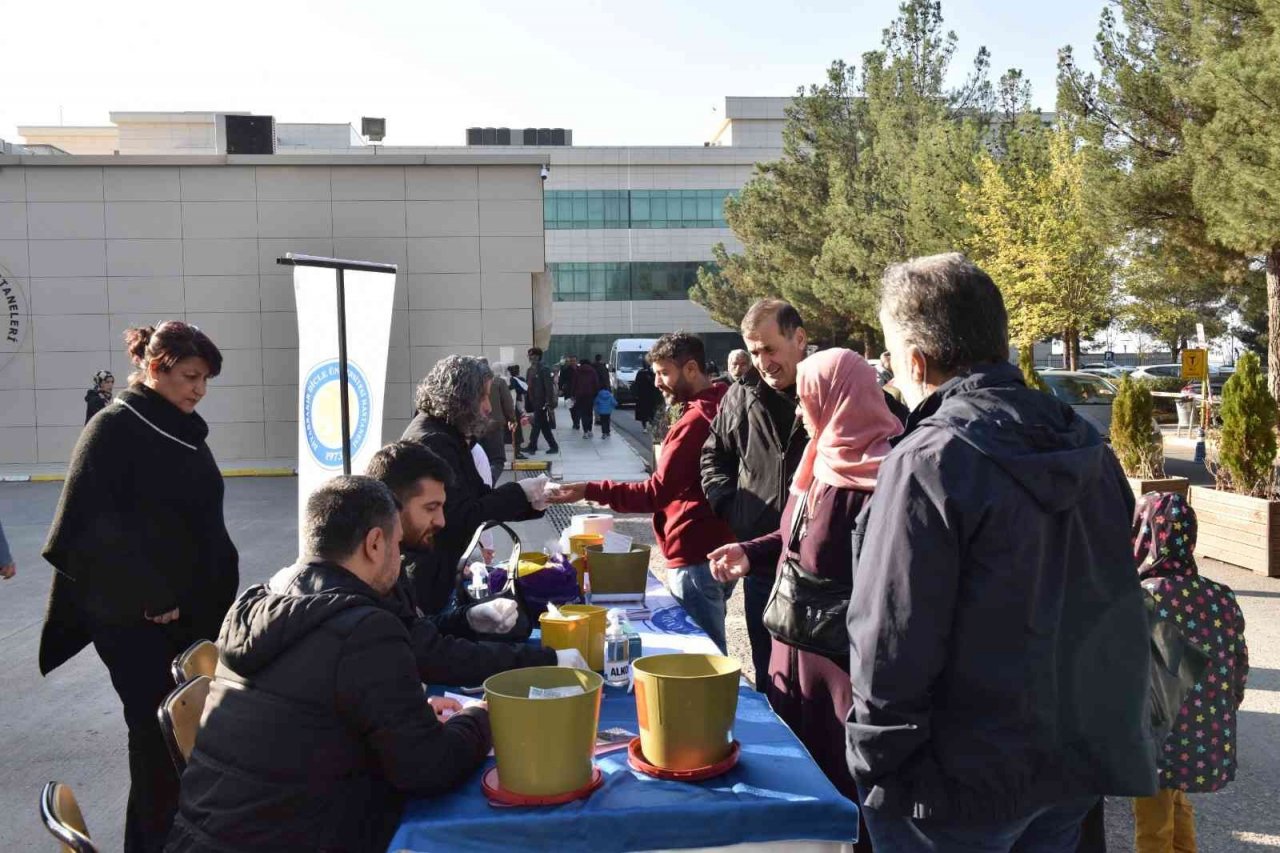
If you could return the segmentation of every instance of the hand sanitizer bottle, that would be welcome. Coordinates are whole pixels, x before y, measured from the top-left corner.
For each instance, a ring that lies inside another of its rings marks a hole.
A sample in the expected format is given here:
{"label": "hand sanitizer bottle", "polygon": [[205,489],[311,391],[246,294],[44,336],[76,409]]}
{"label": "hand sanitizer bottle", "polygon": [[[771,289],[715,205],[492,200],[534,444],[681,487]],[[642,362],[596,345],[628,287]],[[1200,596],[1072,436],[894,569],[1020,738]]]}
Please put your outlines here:
{"label": "hand sanitizer bottle", "polygon": [[608,624],[605,640],[605,680],[608,685],[618,687],[628,687],[630,682],[630,652],[628,638],[622,627],[623,612],[617,609],[611,609],[608,614]]}

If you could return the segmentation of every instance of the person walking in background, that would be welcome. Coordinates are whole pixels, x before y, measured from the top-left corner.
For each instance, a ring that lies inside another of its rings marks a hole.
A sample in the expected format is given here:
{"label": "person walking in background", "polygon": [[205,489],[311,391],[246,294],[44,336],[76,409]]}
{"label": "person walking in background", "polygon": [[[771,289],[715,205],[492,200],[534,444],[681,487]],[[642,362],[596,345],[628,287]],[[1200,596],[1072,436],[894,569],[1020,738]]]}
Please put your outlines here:
{"label": "person walking in background", "polygon": [[532,416],[529,443],[521,451],[526,454],[532,454],[538,452],[538,440],[540,435],[546,438],[549,453],[555,454],[559,452],[559,447],[552,430],[552,416],[558,400],[557,390],[550,369],[542,364],[543,350],[537,347],[529,348],[527,355],[530,365],[527,372],[526,411]]}
{"label": "person walking in background", "polygon": [[170,662],[196,639],[214,640],[238,587],[238,555],[223,518],[224,479],[206,443],[209,429],[196,410],[222,366],[222,354],[200,329],[176,320],[156,327],[132,328],[125,333],[126,349],[138,370],[129,377],[130,387],[85,427],[73,451],[65,484],[43,554],[56,570],[39,650],[39,670],[47,675],[91,643],[108,669],[123,706],[127,726],[130,780],[124,848],[128,852],[161,850],[178,804],[178,778],[157,721],[157,708],[173,686]]}
{"label": "person walking in background", "polygon": [[847,634],[842,627],[851,587],[852,536],[858,515],[871,496],[880,462],[890,450],[889,440],[900,433],[903,427],[884,402],[873,368],[860,356],[846,349],[829,349],[799,363],[796,382],[801,422],[810,437],[789,489],[789,497],[778,528],[754,541],[724,546],[711,553],[711,566],[717,580],[729,582],[763,569],[780,584],[820,577],[830,585],[820,604],[841,616],[831,636],[810,633],[816,626],[801,626],[807,636],[773,636],[765,691],[774,710],[798,736],[831,781],[847,798],[859,803],[856,787],[844,759],[844,723],[851,704]]}
{"label": "person walking in background", "polygon": [[1235,779],[1239,757],[1237,748],[1238,710],[1243,700],[1249,669],[1244,616],[1230,587],[1199,575],[1194,553],[1197,531],[1196,513],[1181,494],[1148,493],[1139,500],[1133,522],[1133,553],[1142,587],[1151,595],[1155,619],[1172,624],[1209,656],[1209,667],[1190,691],[1159,754],[1159,790],[1155,796],[1134,798],[1136,853],[1193,853],[1197,849],[1193,807],[1187,795],[1217,792]]}
{"label": "person walking in background", "polygon": [[[796,376],[807,351],[808,338],[798,311],[784,300],[766,299],[755,302],[743,317],[741,330],[755,368],[728,389],[713,422],[700,458],[702,487],[714,512],[732,527],[737,541],[746,542],[777,531],[790,486],[809,439],[797,417]],[[757,690],[765,692],[772,644],[761,619],[773,585],[772,565],[761,564],[743,580],[743,603]]]}
{"label": "person walking in background", "polygon": [[727,361],[729,376],[732,382],[742,381],[752,369],[751,356],[745,349],[734,349],[729,353]]}
{"label": "person walking in background", "polygon": [[570,503],[589,500],[621,512],[652,513],[657,542],[667,565],[667,585],[694,622],[714,641],[723,654],[725,650],[725,602],[733,585],[719,583],[711,574],[707,555],[716,548],[735,540],[729,525],[714,515],[703,493],[697,471],[699,454],[709,432],[711,421],[727,389],[713,385],[705,372],[705,352],[702,341],[693,334],[678,332],[662,336],[651,348],[649,358],[667,404],[684,404],[684,412],[668,432],[656,470],[648,480],[636,483],[594,482],[559,485],[547,493],[550,503]]}
{"label": "person walking in background", "polygon": [[609,438],[611,434],[611,417],[618,404],[612,392],[606,387],[598,392],[594,401],[594,411],[601,428],[602,438]]}
{"label": "person walking in background", "polygon": [[647,428],[649,423],[653,420],[659,395],[655,385],[655,377],[647,358],[637,372],[632,386],[635,403],[634,414],[636,420],[642,427]]}
{"label": "person walking in background", "polygon": [[[507,438],[512,432],[517,422],[517,414],[512,393],[500,371],[496,373],[490,369],[489,398],[491,412],[488,427],[484,433],[478,440],[485,453],[489,470],[489,485],[497,484],[506,466],[506,450]],[[487,360],[479,359],[488,368]]]}
{"label": "person walking in background", "polygon": [[12,579],[16,574],[16,564],[7,541],[2,525],[0,525],[0,578],[7,580]]}
{"label": "person walking in background", "polygon": [[602,354],[595,354],[592,366],[596,372],[599,384],[601,389],[610,387],[610,381],[609,366],[604,362]]}
{"label": "person walking in background", "polygon": [[546,477],[540,477],[502,484],[494,488],[485,484],[471,455],[470,442],[485,429],[491,412],[489,400],[491,376],[486,365],[475,357],[451,355],[440,360],[417,386],[415,401],[418,412],[400,438],[418,442],[431,450],[449,466],[453,481],[445,507],[445,526],[435,535],[432,555],[436,562],[433,572],[444,572],[452,579],[475,530],[486,521],[518,521],[541,517]]}
{"label": "person walking in background", "polygon": [[577,412],[576,421],[582,429],[583,438],[591,438],[593,425],[593,408],[596,395],[600,389],[598,374],[594,367],[584,358],[579,363],[575,369],[573,377],[572,390],[574,401],[574,408]]}
{"label": "person walking in background", "polygon": [[564,398],[571,417],[573,430],[577,431],[580,427],[580,416],[574,401],[573,386],[574,379],[578,365],[578,357],[571,355],[566,355],[563,360],[558,372],[557,383],[560,397]]}
{"label": "person walking in background", "polygon": [[1134,498],[1118,462],[1092,425],[1055,398],[1027,388],[1017,367],[1008,362],[1008,321],[1000,292],[988,275],[958,253],[916,259],[887,268],[883,280],[879,315],[900,387],[912,410],[904,436],[879,466],[874,497],[854,536],[853,589],[848,614],[852,707],[848,725],[848,757],[873,845],[877,850],[1075,853],[1083,818],[1102,795],[1147,796],[1156,790],[1155,756],[1149,713],[1150,634],[1143,594],[1132,568],[1129,524]]}
{"label": "person walking in background", "polygon": [[85,423],[89,421],[95,414],[103,409],[111,402],[114,388],[114,377],[111,371],[103,369],[95,373],[92,380],[92,385],[85,395],[86,408]]}
{"label": "person walking in background", "polygon": [[526,458],[520,449],[524,442],[523,431],[524,414],[527,410],[525,406],[528,384],[520,375],[519,365],[511,364],[506,366],[508,384],[515,401],[515,419],[514,434],[506,437],[515,446],[515,459],[522,459]]}

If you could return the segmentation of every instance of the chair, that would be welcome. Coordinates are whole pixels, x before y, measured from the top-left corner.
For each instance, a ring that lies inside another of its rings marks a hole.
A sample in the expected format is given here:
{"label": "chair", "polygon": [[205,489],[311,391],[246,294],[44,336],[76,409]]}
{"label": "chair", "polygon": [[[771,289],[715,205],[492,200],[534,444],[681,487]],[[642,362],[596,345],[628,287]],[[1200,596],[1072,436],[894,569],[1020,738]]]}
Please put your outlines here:
{"label": "chair", "polygon": [[172,663],[172,672],[175,682],[179,686],[201,674],[212,678],[215,674],[216,667],[218,660],[218,651],[215,644],[207,640],[202,639],[194,643],[178,656]]}
{"label": "chair", "polygon": [[56,782],[49,782],[44,786],[40,800],[41,819],[48,830],[60,843],[63,853],[98,853],[99,848],[91,841],[85,822],[77,802],[69,786]]}
{"label": "chair", "polygon": [[200,675],[173,690],[160,705],[158,712],[160,726],[179,776],[184,771],[195,742],[200,725],[203,711],[212,681],[211,677]]}

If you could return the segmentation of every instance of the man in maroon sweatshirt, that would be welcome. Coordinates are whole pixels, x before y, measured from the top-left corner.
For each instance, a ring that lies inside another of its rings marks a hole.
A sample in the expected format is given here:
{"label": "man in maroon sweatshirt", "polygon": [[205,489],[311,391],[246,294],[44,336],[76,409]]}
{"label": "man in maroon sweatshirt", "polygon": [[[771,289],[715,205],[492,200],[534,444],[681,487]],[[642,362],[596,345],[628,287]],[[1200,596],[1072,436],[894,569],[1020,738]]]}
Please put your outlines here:
{"label": "man in maroon sweatshirt", "polygon": [[659,463],[650,479],[636,483],[593,482],[561,485],[552,502],[567,503],[588,500],[605,505],[619,512],[652,512],[654,531],[668,568],[667,584],[694,622],[725,652],[725,602],[734,586],[716,581],[709,570],[708,553],[736,539],[729,525],[714,514],[704,494],[700,474],[701,449],[709,435],[710,425],[728,386],[713,385],[707,374],[704,343],[695,335],[679,332],[662,336],[649,351],[656,385],[669,405],[682,404],[685,411],[671,427],[661,448]]}

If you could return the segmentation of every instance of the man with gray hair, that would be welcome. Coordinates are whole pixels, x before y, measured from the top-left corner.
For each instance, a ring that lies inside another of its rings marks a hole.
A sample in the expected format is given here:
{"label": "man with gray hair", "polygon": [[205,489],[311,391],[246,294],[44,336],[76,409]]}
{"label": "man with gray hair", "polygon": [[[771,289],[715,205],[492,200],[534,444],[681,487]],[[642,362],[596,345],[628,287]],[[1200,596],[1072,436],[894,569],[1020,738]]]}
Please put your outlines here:
{"label": "man with gray hair", "polygon": [[880,467],[875,493],[855,532],[854,586],[847,618],[853,703],[848,723],[848,756],[874,849],[901,851],[1075,851],[1083,817],[1103,795],[1145,796],[1156,790],[1155,750],[1147,718],[1149,639],[1143,592],[1134,573],[1129,538],[1134,499],[1117,461],[1094,428],[1056,398],[1027,388],[1017,368],[1008,362],[1007,317],[1000,293],[987,274],[958,253],[895,264],[885,272],[879,314],[899,387],[912,410],[904,435]]}
{"label": "man with gray hair", "polygon": [[730,377],[733,382],[740,382],[752,370],[751,358],[748,352],[742,349],[734,349],[729,354],[727,358],[728,371]]}

